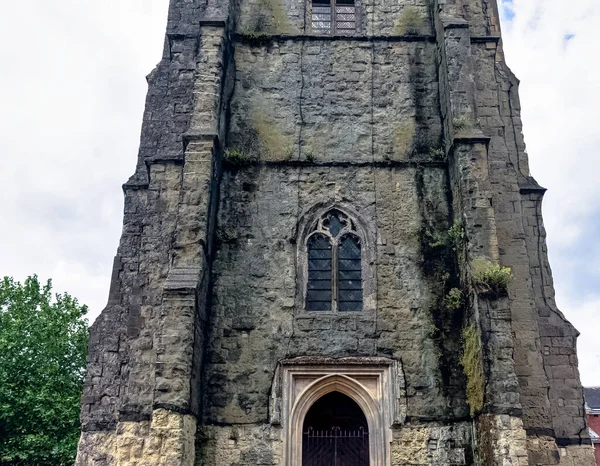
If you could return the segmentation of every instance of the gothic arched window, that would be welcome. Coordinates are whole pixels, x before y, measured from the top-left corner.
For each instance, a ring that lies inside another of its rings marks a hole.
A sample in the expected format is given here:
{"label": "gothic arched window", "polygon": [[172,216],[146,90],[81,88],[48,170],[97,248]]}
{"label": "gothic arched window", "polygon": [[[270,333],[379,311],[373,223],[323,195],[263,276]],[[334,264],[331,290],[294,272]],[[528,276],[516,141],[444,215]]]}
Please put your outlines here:
{"label": "gothic arched window", "polygon": [[311,14],[312,24],[312,32],[325,35],[351,35],[356,33],[356,8],[354,0],[312,0],[312,10]]}
{"label": "gothic arched window", "polygon": [[363,307],[362,258],[361,240],[356,231],[354,223],[343,213],[333,208],[325,214],[316,222],[313,232],[309,236],[306,243],[308,270],[306,290],[306,311],[361,311]]}

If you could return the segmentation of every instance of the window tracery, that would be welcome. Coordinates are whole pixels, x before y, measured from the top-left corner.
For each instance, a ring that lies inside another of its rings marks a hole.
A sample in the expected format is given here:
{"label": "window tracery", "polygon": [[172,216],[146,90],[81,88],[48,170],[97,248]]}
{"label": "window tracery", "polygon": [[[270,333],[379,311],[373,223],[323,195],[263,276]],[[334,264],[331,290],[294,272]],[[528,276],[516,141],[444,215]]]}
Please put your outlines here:
{"label": "window tracery", "polygon": [[342,312],[361,311],[363,307],[362,256],[362,244],[354,223],[348,216],[336,209],[332,209],[320,217],[306,241],[306,247],[308,263],[308,271],[306,287],[306,299],[305,306],[307,311],[338,311]]}

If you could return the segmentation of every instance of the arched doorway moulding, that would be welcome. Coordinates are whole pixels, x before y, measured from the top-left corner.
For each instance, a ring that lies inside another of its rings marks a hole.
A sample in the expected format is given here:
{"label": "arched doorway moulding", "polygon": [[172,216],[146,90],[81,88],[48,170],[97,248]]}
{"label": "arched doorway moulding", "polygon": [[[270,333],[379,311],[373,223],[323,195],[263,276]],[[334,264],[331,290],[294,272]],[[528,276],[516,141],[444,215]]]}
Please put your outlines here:
{"label": "arched doorway moulding", "polygon": [[323,376],[304,388],[297,396],[291,409],[286,436],[286,466],[302,466],[302,454],[303,426],[306,415],[315,402],[323,396],[332,392],[339,392],[349,397],[356,402],[363,412],[367,420],[369,433],[370,466],[388,466],[390,428],[385,423],[384,414],[381,409],[381,403],[375,400],[370,392],[360,383],[356,380],[343,374],[332,374]]}

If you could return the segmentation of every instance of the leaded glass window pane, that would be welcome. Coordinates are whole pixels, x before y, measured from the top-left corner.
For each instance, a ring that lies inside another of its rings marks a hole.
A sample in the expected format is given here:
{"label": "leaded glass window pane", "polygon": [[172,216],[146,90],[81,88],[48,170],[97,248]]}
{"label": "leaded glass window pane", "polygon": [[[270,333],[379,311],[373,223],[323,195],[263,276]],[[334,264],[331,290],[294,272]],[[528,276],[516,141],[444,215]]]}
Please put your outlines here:
{"label": "leaded glass window pane", "polygon": [[329,34],[331,30],[332,11],[329,1],[325,2],[326,3],[314,1],[312,8],[312,27],[313,31],[325,34]]}
{"label": "leaded glass window pane", "polygon": [[356,11],[354,5],[342,5],[336,4],[336,33],[343,34],[351,34],[355,32],[356,28]]}
{"label": "leaded glass window pane", "polygon": [[332,34],[348,35],[356,33],[356,8],[353,0],[312,0],[312,10],[311,19],[313,32],[320,34]]}
{"label": "leaded glass window pane", "polygon": [[358,311],[362,310],[363,297],[362,286],[361,247],[359,239],[353,235],[349,234],[341,238],[338,249],[338,278],[337,282],[338,296],[338,307],[339,311]]}
{"label": "leaded glass window pane", "polygon": [[320,311],[327,311],[332,309],[332,246],[329,238],[325,234],[317,233],[310,237],[307,243],[308,261],[308,276],[306,296],[306,306],[307,310]]}

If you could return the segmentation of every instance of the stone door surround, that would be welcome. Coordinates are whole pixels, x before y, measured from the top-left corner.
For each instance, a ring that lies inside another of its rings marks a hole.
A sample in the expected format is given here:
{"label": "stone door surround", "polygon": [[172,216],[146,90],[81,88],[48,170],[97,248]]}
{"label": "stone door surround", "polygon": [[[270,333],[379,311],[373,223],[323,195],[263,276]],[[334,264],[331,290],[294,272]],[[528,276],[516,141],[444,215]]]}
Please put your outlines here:
{"label": "stone door surround", "polygon": [[390,466],[391,425],[402,422],[402,415],[398,401],[398,363],[387,358],[359,357],[338,359],[317,357],[302,357],[281,362],[275,382],[280,387],[274,387],[274,393],[280,394],[280,406],[274,406],[274,411],[280,414],[280,421],[284,428],[284,466],[302,466],[302,448],[304,419],[309,410],[316,401],[326,394],[337,391],[349,397],[358,404],[367,419],[369,434],[370,466]]}

